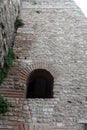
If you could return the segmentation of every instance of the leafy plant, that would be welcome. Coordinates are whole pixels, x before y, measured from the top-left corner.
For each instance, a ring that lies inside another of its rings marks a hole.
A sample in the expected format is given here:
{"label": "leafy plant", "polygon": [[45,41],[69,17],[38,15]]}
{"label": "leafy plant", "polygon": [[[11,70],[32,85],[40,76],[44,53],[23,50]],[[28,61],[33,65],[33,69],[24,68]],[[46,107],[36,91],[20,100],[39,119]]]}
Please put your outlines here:
{"label": "leafy plant", "polygon": [[7,99],[5,98],[3,97],[5,96],[0,95],[0,114],[2,114],[8,111],[9,105],[9,103]]}
{"label": "leafy plant", "polygon": [[9,67],[8,68],[12,65],[13,61],[13,60],[15,57],[15,55],[12,49],[9,49],[8,55],[4,58],[5,62],[5,67]]}
{"label": "leafy plant", "polygon": [[20,27],[24,26],[23,20],[21,18],[17,17],[15,22],[14,25],[16,30]]}
{"label": "leafy plant", "polygon": [[11,66],[13,62],[13,60],[15,57],[15,55],[12,49],[9,49],[8,55],[4,58],[4,66],[0,71],[0,85],[1,85],[5,77],[7,77],[9,69]]}

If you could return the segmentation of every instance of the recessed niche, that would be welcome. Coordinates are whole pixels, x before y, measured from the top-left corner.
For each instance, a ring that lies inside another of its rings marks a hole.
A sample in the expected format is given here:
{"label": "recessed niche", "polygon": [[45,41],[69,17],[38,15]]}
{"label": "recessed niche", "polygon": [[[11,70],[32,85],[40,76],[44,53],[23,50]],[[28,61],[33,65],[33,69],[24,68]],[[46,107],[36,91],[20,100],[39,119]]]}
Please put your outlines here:
{"label": "recessed niche", "polygon": [[37,69],[33,71],[32,71],[29,78],[27,82],[27,89],[26,98],[52,98],[53,96],[53,81],[54,79],[50,72],[46,71],[48,70],[42,69]]}

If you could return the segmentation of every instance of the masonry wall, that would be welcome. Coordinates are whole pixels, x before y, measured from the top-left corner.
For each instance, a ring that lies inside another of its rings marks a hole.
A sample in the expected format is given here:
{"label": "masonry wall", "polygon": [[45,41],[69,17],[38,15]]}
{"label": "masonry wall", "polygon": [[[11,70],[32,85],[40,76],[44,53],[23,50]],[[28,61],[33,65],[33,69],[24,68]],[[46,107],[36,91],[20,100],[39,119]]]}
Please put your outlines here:
{"label": "masonry wall", "polygon": [[[13,67],[7,78],[6,82],[3,83],[1,87],[16,89],[20,89],[23,90],[24,96],[21,100],[19,99],[14,99],[17,103],[19,107],[14,111],[18,110],[19,116],[14,115],[13,119],[21,121],[28,123],[32,130],[32,125],[38,124],[42,126],[43,124],[50,126],[52,130],[84,130],[84,125],[79,123],[79,119],[87,119],[87,20],[79,8],[75,4],[72,0],[60,0],[36,1],[36,3],[29,1],[26,2],[23,0],[21,11],[21,16],[25,23],[24,27],[18,30],[15,41],[14,50],[16,57]],[[31,72],[36,69],[44,69],[50,72],[54,78],[53,93],[54,91],[53,97],[55,98],[47,99],[26,99],[27,83],[29,79]],[[10,76],[10,81],[8,80]]]}
{"label": "masonry wall", "polygon": [[[87,78],[87,40],[86,36],[87,32],[87,20],[81,11],[72,0],[46,1],[41,1],[37,0],[35,5],[32,1],[27,1],[30,3],[25,3],[23,0],[22,9],[22,17],[24,20],[25,24],[24,28],[19,30],[18,33],[21,34],[17,36],[17,41],[21,39],[24,36],[25,39],[27,39],[27,44],[25,40],[27,48],[29,47],[29,50],[26,50],[29,53],[21,55],[21,53],[18,53],[16,49],[16,44],[15,47],[16,54],[19,55],[20,66],[25,68],[21,70],[21,84],[24,80],[26,88],[27,78],[28,78],[30,73],[35,69],[45,69],[47,70],[53,75],[54,79],[54,84],[53,88],[54,94],[54,98],[52,99],[37,99],[29,99],[29,106],[24,108],[30,110],[31,115],[30,122],[31,123],[45,123],[52,124],[53,127],[54,125],[54,129],[65,130],[84,130],[83,125],[79,124],[79,119],[86,119],[87,117],[87,100],[86,96],[87,92],[86,86]],[[36,13],[39,9],[40,13]],[[23,58],[26,56],[26,59]]]}
{"label": "masonry wall", "polygon": [[8,48],[13,45],[15,32],[14,25],[14,23],[19,12],[20,8],[20,0],[0,0],[0,68],[3,67],[4,61],[4,56],[7,55],[8,51]]}

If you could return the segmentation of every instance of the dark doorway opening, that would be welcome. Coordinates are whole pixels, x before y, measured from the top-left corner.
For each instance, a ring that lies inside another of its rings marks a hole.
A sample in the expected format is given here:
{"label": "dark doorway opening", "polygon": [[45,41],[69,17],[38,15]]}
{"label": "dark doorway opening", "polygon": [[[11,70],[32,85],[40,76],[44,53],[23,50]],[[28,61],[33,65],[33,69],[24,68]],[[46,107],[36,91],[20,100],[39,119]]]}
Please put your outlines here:
{"label": "dark doorway opening", "polygon": [[52,98],[53,96],[53,77],[50,72],[46,71],[48,70],[41,69],[37,69],[33,71],[32,72],[28,80],[27,87],[27,91],[26,98]]}

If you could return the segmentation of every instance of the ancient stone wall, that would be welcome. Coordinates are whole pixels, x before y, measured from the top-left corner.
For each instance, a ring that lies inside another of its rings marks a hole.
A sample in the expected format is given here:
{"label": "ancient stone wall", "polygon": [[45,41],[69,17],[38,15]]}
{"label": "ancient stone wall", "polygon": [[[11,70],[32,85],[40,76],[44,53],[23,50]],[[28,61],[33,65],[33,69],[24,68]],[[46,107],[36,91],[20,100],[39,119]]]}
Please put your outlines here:
{"label": "ancient stone wall", "polygon": [[[79,8],[75,4],[72,0],[61,0],[49,1],[45,0],[41,1],[38,0],[36,5],[32,2],[24,2],[23,0],[22,7],[22,19],[24,19],[25,25],[22,29],[18,30],[17,40],[14,48],[15,52],[19,59],[16,60],[20,62],[20,66],[25,68],[21,68],[20,80],[21,78],[20,85],[24,82],[26,87],[27,78],[33,70],[38,69],[45,69],[49,71],[53,75],[54,79],[54,84],[53,88],[54,94],[54,98],[46,100],[47,99],[33,99],[35,100],[30,99],[28,104],[26,103],[25,109],[30,110],[31,114],[30,121],[29,119],[30,123],[45,123],[52,124],[56,130],[58,129],[65,130],[84,130],[82,125],[78,123],[78,119],[87,119],[87,102],[86,95],[87,69],[87,42],[86,33],[87,35],[87,20],[84,16]],[[18,43],[20,43],[19,47],[21,52],[16,49],[18,47]],[[26,44],[26,54],[25,51],[25,46]],[[24,48],[23,46],[24,42],[25,43]],[[27,104],[29,107],[28,109]]]}
{"label": "ancient stone wall", "polygon": [[[34,3],[28,0],[23,0],[21,11],[21,16],[25,24],[23,28],[18,29],[15,41],[14,49],[15,55],[15,61],[6,80],[1,87],[4,88],[19,90],[18,89],[22,91],[24,95],[21,99],[12,99],[13,103],[13,115],[12,120],[22,121],[29,124],[30,130],[43,130],[43,128],[39,129],[39,128],[36,129],[37,125],[45,126],[46,125],[51,126],[51,130],[84,130],[84,122],[79,124],[79,119],[83,121],[83,119],[87,121],[87,18],[85,18],[81,11],[75,4],[72,0],[41,0],[43,1],[38,0]],[[53,98],[49,98],[45,99],[45,98],[26,99],[27,83],[30,79],[29,78],[32,72],[37,69],[44,69],[50,72],[54,78],[53,93]],[[14,108],[14,104],[19,105]],[[3,30],[3,24],[1,29]],[[16,115],[14,112],[18,112]],[[9,112],[8,115],[12,115]]]}
{"label": "ancient stone wall", "polygon": [[14,27],[14,23],[19,12],[20,8],[20,0],[0,0],[0,66],[3,67],[4,61],[4,56],[8,53],[8,49],[11,45],[12,46],[14,38],[14,30],[15,32]]}

